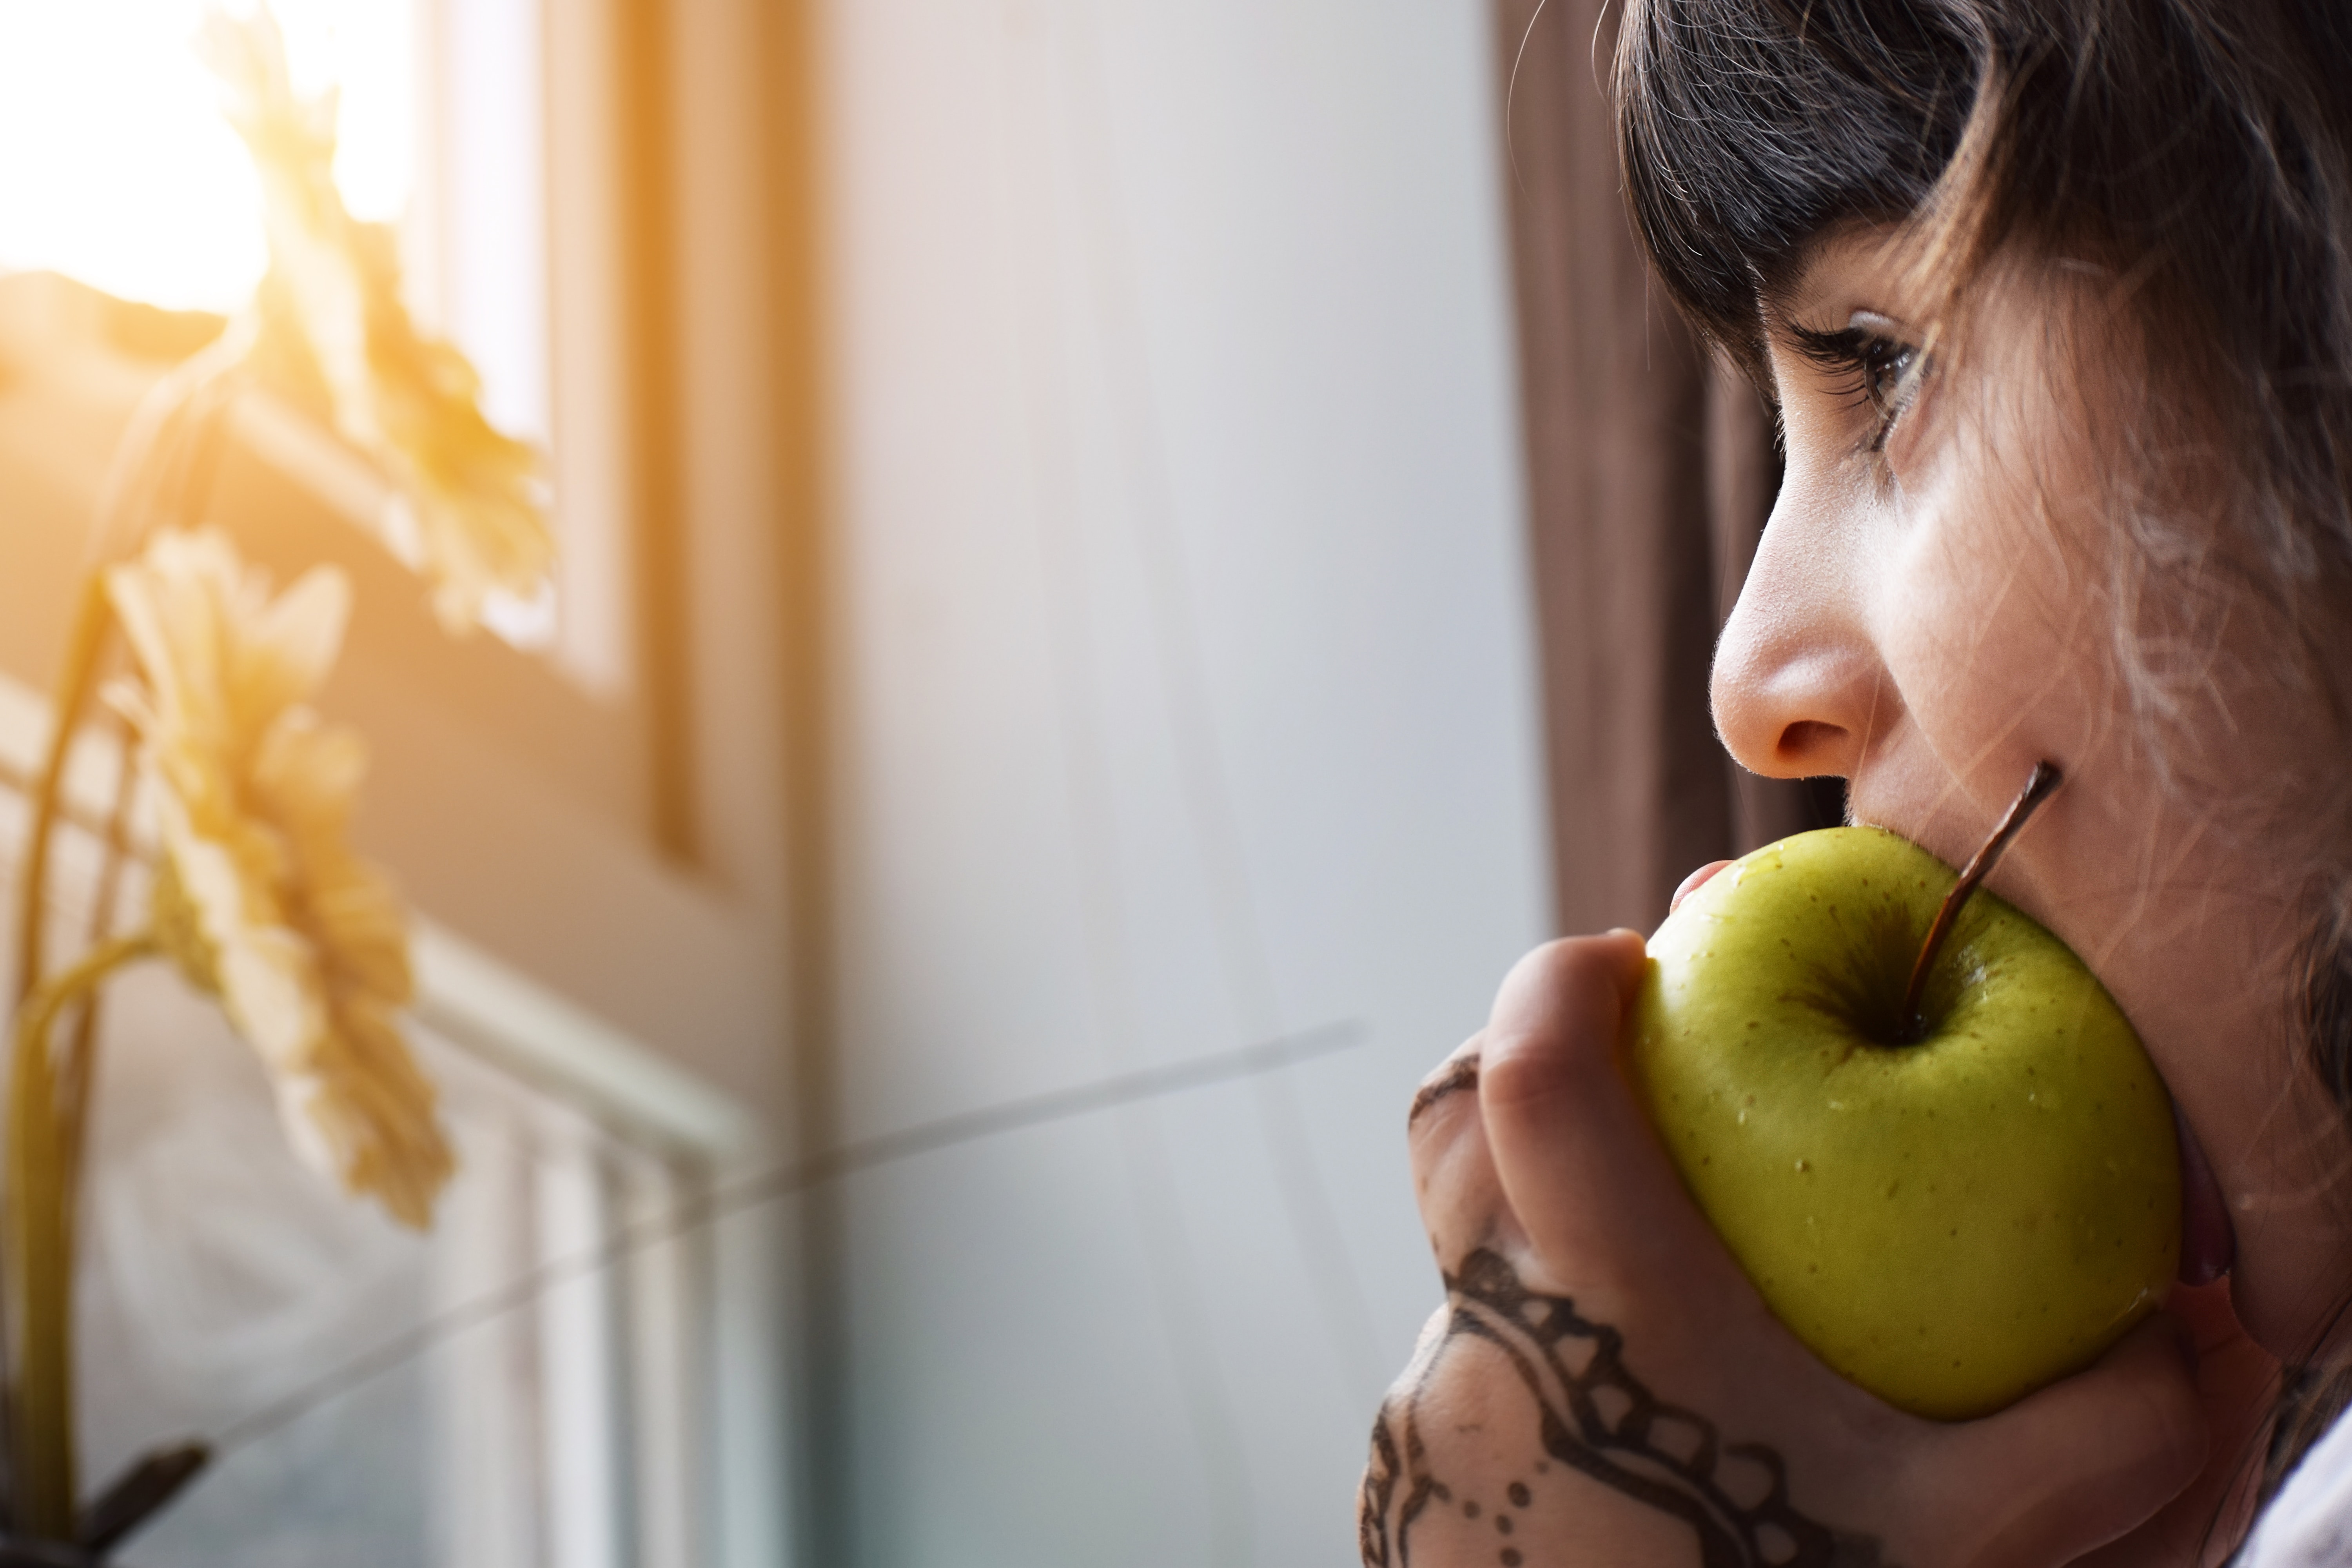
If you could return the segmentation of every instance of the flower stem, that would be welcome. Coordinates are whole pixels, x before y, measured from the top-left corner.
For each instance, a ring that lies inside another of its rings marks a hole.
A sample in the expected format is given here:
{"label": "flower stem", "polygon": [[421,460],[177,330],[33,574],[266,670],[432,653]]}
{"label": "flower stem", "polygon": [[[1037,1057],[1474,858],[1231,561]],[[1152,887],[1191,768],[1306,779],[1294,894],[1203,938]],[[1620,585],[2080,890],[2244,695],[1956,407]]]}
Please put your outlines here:
{"label": "flower stem", "polygon": [[[45,1044],[51,1007],[38,1032],[43,1048],[28,1054],[21,1041],[43,986],[50,852],[72,741],[95,682],[112,622],[101,573],[93,571],[84,581],[59,679],[51,737],[30,805],[30,821],[16,887],[16,1012],[20,1024],[10,1075],[9,1135],[0,1194],[0,1333],[10,1352],[0,1363],[5,1398],[10,1523],[16,1530],[60,1540],[69,1537],[74,1493],[68,1324],[37,1330],[26,1316],[37,1301],[70,1295],[71,1249],[54,1076]],[[56,1433],[46,1430],[51,1409],[62,1412],[63,1427]],[[35,1275],[43,1267],[63,1282]],[[62,1268],[52,1260],[64,1248]]]}
{"label": "flower stem", "polygon": [[[146,394],[117,443],[90,528],[86,553],[89,564],[58,679],[49,743],[33,795],[16,889],[16,994],[20,1016],[43,984],[51,843],[60,809],[66,763],[106,655],[113,623],[105,588],[105,568],[138,545],[171,503],[184,506],[188,496],[158,497],[152,491],[171,465],[184,416],[196,408],[216,424],[218,402],[250,351],[256,327],[241,316],[214,342],[166,374]],[[32,1373],[26,1363],[0,1360],[0,1404],[13,1414],[0,1424],[0,1482],[6,1489],[0,1523],[27,1529],[28,1473],[45,1461],[19,1451],[26,1429],[14,1378]],[[23,1279],[10,1278],[0,1289],[0,1342],[24,1345],[33,1341],[10,1316],[37,1293]],[[13,1235],[0,1233],[0,1258],[12,1271],[37,1252]],[[68,1218],[77,1170],[68,1165],[63,1172]],[[9,1231],[19,1222],[13,1199],[0,1209]]]}
{"label": "flower stem", "polygon": [[49,1033],[65,1006],[86,996],[113,971],[161,951],[154,932],[143,931],[102,942],[32,994],[19,1007],[10,1081],[5,1197],[9,1321],[16,1331],[13,1432],[16,1466],[16,1526],[24,1533],[55,1542],[72,1539],[76,1500],[71,1319],[75,1249],[62,1123],[58,1111]]}
{"label": "flower stem", "polygon": [[107,566],[139,547],[151,525],[197,500],[209,482],[211,458],[199,453],[204,484],[183,483],[184,493],[161,497],[148,493],[175,462],[183,418],[195,409],[210,436],[209,421],[221,412],[215,403],[249,351],[254,329],[241,318],[232,321],[220,339],[168,373],[144,396],[113,452],[87,546],[89,565],[58,682],[52,735],[37,787],[17,896],[18,927],[17,998],[20,1005],[41,981],[49,842],[61,803],[62,779],[73,740],[93,690],[113,624],[104,583]]}
{"label": "flower stem", "polygon": [[[89,1101],[101,1009],[100,997],[93,995],[79,1009],[70,1035],[58,1056],[58,1110],[61,1123],[69,1226],[79,1204],[83,1169],[82,1153],[89,1110]],[[118,767],[113,806],[100,841],[102,860],[83,936],[84,944],[96,944],[115,928],[122,877],[130,839],[130,819],[139,773],[126,731]]]}
{"label": "flower stem", "polygon": [[29,998],[43,973],[49,847],[61,803],[63,777],[81,711],[88,700],[111,621],[103,575],[94,572],[84,582],[59,682],[53,732],[32,802],[32,817],[17,890],[17,989],[20,1008]]}

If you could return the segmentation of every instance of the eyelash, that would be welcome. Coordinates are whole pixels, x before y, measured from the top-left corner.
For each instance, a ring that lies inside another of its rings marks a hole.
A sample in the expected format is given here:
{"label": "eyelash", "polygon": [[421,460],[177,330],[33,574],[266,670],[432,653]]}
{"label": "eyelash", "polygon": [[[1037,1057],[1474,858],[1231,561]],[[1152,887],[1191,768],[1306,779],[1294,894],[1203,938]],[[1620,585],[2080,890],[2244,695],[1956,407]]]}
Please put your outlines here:
{"label": "eyelash", "polygon": [[1895,426],[1912,401],[1927,367],[1913,371],[1917,353],[1916,347],[1856,326],[1833,332],[1798,329],[1795,335],[1804,356],[1826,371],[1847,377],[1838,395],[1855,404],[1867,403],[1877,411],[1877,425],[1868,449],[1875,453],[1883,450]]}

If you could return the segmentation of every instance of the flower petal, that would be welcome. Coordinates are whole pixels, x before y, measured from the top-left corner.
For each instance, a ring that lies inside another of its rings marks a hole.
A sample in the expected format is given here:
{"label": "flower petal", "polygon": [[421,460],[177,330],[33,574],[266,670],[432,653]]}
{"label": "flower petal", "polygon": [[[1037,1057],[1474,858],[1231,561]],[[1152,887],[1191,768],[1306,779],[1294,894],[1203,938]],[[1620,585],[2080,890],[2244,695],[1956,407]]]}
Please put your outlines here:
{"label": "flower petal", "polygon": [[454,1164],[436,1118],[434,1089],[410,1057],[395,1018],[413,994],[404,912],[386,879],[349,849],[344,834],[367,758],[356,731],[322,723],[303,702],[326,679],[348,615],[349,587],[340,573],[320,569],[273,599],[262,576],[246,569],[224,534],[160,535],[139,560],[110,571],[107,587],[139,667],[140,684],[109,697],[139,734],[141,768],[156,791],[159,830],[176,890],[171,917],[188,925],[182,963],[197,983],[215,984],[226,1014],[270,1072],[289,1136],[304,1160],[380,1201],[403,1223],[423,1226]]}

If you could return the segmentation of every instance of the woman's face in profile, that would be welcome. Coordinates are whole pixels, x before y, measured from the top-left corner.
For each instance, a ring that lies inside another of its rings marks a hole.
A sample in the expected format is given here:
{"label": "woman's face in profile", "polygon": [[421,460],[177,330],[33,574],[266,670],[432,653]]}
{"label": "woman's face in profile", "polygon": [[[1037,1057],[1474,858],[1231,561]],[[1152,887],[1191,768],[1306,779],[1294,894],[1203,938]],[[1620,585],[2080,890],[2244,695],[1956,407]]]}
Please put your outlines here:
{"label": "woman's face in profile", "polygon": [[[2069,782],[1991,879],[1996,890],[2048,925],[2096,971],[2141,1033],[2215,1175],[2191,1200],[2183,1270],[2235,1259],[2233,1298],[2242,1323],[2273,1354],[2300,1353],[2346,1286],[2340,1218],[2349,1162],[2331,1106],[2294,1068],[2290,981],[2297,949],[2299,869],[2270,815],[2271,789],[2310,743],[2310,716],[2278,683],[2259,679],[2261,626],[2246,616],[2188,649],[2193,670],[2162,757],[2119,672],[2115,626],[2128,603],[2143,633],[2166,633],[2160,586],[2145,602],[2120,597],[2108,565],[2121,468],[2098,433],[2126,418],[2134,373],[2119,353],[2083,346],[2101,281],[2086,268],[2025,264],[2001,268],[1973,306],[1958,351],[1922,359],[1923,331],[1899,251],[1877,233],[1853,233],[1821,241],[1766,311],[1769,361],[1787,443],[1785,483],[1751,574],[1719,648],[1712,689],[1719,730],[1745,765],[1775,775],[1843,774],[1855,819],[1890,827],[1958,865],[1969,857],[2040,758],[2059,763]],[[2161,764],[2194,752],[2194,790]]]}

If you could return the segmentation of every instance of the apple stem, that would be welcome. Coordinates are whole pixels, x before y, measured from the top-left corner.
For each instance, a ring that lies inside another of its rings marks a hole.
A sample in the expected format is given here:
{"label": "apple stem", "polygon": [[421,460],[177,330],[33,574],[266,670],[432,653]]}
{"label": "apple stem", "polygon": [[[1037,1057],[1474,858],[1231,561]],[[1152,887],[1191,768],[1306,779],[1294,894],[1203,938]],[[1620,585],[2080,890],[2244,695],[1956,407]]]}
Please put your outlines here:
{"label": "apple stem", "polygon": [[1964,869],[1942,903],[1929,929],[1910,977],[1899,1016],[1915,1039],[1926,1033],[1919,1011],[1931,967],[1961,908],[2038,811],[2063,783],[2063,773],[2047,760],[2037,762],[2024,786],[1992,833]]}

